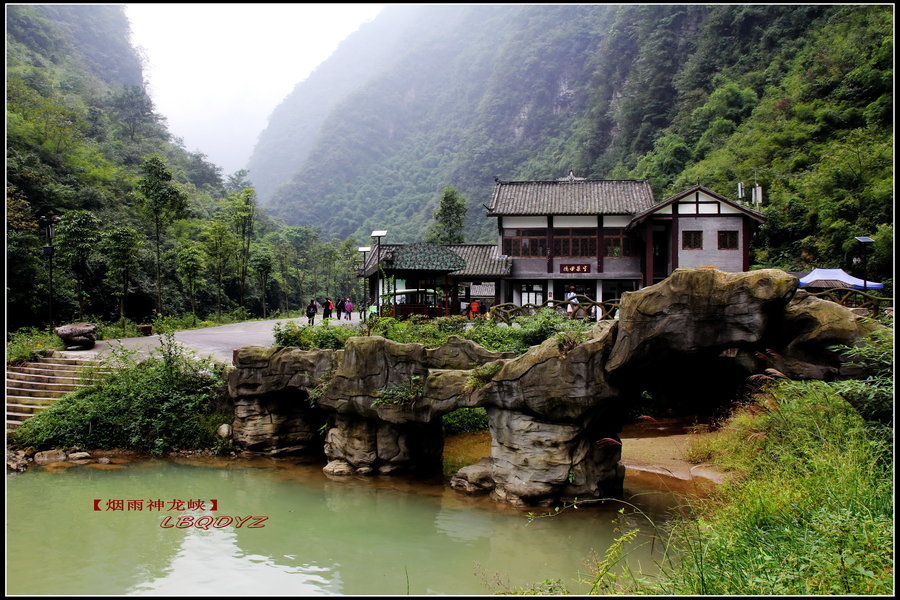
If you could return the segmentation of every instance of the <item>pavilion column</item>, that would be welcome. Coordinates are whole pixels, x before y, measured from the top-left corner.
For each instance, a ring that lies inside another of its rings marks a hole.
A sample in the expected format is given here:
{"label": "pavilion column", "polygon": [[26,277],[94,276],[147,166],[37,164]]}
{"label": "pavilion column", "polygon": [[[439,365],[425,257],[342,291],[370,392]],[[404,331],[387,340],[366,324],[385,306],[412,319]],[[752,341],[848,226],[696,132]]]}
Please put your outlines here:
{"label": "pavilion column", "polygon": [[653,284],[653,224],[652,219],[648,218],[645,223],[645,258],[644,281],[644,285],[648,286]]}

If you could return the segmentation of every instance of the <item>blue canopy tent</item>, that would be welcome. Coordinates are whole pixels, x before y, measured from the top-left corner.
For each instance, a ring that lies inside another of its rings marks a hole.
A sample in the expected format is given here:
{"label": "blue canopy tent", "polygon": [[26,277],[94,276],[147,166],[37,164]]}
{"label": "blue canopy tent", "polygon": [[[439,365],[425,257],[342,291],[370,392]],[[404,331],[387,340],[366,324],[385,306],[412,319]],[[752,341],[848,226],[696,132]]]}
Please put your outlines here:
{"label": "blue canopy tent", "polygon": [[866,281],[851,276],[841,269],[815,269],[799,279],[801,288],[848,288],[861,290],[866,289],[883,289],[884,284],[870,281]]}

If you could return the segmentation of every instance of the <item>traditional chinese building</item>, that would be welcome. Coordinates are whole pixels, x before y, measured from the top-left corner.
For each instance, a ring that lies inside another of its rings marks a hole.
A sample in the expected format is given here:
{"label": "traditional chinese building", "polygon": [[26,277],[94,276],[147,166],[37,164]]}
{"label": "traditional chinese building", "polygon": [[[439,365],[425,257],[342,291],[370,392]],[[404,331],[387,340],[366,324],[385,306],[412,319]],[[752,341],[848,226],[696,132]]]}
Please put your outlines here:
{"label": "traditional chinese building", "polygon": [[[711,268],[735,272],[749,270],[749,241],[756,226],[765,220],[764,214],[698,185],[657,203],[647,180],[591,180],[570,176],[550,181],[496,181],[486,216],[497,219],[498,241],[496,245],[461,244],[441,246],[443,253],[426,244],[375,246],[361,274],[368,278],[372,297],[390,292],[387,277],[402,289],[442,290],[439,295],[448,314],[456,314],[461,302],[468,302],[473,291],[493,283],[493,303],[540,304],[549,300],[562,300],[573,286],[576,293],[600,301],[618,298],[623,294],[662,280],[678,267]],[[444,257],[439,261],[430,260],[439,254]]]}
{"label": "traditional chinese building", "polygon": [[588,180],[571,175],[550,181],[496,181],[487,215],[497,219],[500,252],[512,261],[510,274],[502,282],[500,296],[504,302],[539,304],[547,300],[561,300],[572,286],[578,294],[602,301],[662,280],[678,267],[705,267],[737,272],[749,270],[749,240],[755,225],[766,219],[762,214],[698,185],[657,203],[646,180]]}

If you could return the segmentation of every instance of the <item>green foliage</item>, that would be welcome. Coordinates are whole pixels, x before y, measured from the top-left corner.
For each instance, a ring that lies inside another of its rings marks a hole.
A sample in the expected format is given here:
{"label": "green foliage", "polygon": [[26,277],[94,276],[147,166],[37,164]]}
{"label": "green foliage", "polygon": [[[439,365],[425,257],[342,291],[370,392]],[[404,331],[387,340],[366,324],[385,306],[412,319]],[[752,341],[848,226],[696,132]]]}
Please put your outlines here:
{"label": "green foliage", "polygon": [[707,501],[696,503],[697,520],[677,525],[672,538],[676,552],[683,557],[678,564],[666,563],[659,578],[641,587],[642,593],[735,595],[891,594],[893,586],[893,458],[890,432],[887,428],[867,426],[854,409],[825,382],[784,382],[768,387],[756,401],[735,413],[727,425],[711,438],[705,435],[704,450],[696,454],[711,460],[721,468],[738,470],[742,475]]}
{"label": "green foliage", "polygon": [[830,382],[831,386],[857,410],[864,419],[888,425],[893,424],[894,396],[894,347],[893,321],[891,317],[886,325],[875,328],[854,347],[843,345],[830,348],[841,353],[848,364],[860,367],[867,378],[861,380],[846,380]]}
{"label": "green foliage", "polygon": [[124,358],[125,362],[98,383],[69,394],[22,424],[11,437],[11,441],[20,447],[31,446],[38,448],[77,446],[83,448],[107,449],[120,448],[156,453],[177,449],[196,449],[217,447],[218,441],[214,431],[219,424],[232,421],[232,417],[224,408],[224,386],[222,375],[211,362],[197,359],[185,353],[171,336],[164,336],[160,351],[147,360],[137,363]]}
{"label": "green foliage", "polygon": [[462,407],[455,410],[442,416],[443,427],[445,435],[453,435],[484,430],[488,428],[489,424],[487,414],[485,409],[481,407],[470,408],[466,407]]}
{"label": "green foliage", "polygon": [[383,387],[376,391],[376,396],[371,402],[372,407],[391,405],[411,406],[424,397],[424,383],[421,376],[413,375],[407,381],[402,383]]}
{"label": "green foliage", "polygon": [[463,231],[467,209],[467,201],[454,189],[450,187],[444,189],[438,209],[434,212],[434,222],[429,226],[425,236],[424,241],[437,244],[457,244],[465,242]]}
{"label": "green foliage", "polygon": [[283,324],[279,322],[274,325],[273,332],[276,345],[284,347],[295,347],[308,350],[316,348],[327,349],[342,349],[349,338],[357,334],[354,328],[347,326],[333,326],[325,324],[314,326],[303,325],[291,320]]}
{"label": "green foliage", "polygon": [[473,368],[465,389],[471,393],[488,384],[492,379],[503,367],[503,361],[493,361]]}
{"label": "green foliage", "polygon": [[46,355],[53,350],[65,350],[62,341],[55,333],[31,327],[26,327],[7,334],[6,355],[6,364],[16,364],[35,360],[39,357]]}

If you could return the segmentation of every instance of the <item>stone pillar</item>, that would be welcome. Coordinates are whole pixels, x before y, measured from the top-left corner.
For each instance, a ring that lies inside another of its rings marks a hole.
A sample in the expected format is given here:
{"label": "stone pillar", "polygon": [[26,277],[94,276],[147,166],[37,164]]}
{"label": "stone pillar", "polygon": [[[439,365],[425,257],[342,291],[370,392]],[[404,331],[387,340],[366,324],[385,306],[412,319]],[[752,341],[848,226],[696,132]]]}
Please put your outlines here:
{"label": "stone pillar", "polygon": [[386,474],[400,471],[422,473],[440,473],[442,468],[443,439],[440,419],[433,423],[411,423],[397,424],[345,415],[335,415],[334,424],[325,437],[325,452],[328,463],[323,470],[327,475],[360,475],[374,473]]}

